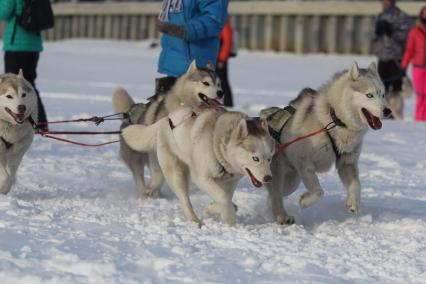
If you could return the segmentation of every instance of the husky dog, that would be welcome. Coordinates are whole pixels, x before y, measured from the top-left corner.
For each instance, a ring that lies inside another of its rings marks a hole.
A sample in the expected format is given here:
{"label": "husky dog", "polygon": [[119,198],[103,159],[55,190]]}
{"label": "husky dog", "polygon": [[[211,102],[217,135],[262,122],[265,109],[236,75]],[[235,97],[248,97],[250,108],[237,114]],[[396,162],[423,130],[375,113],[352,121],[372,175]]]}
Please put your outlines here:
{"label": "husky dog", "polygon": [[237,184],[243,175],[248,176],[255,187],[259,187],[272,180],[270,169],[270,163],[274,148],[274,142],[267,132],[267,125],[265,121],[250,118],[239,112],[228,112],[222,108],[202,107],[193,109],[184,106],[151,126],[133,125],[123,129],[123,137],[130,147],[137,151],[145,151],[156,148],[160,165],[170,189],[177,195],[187,219],[194,221],[201,225],[201,221],[194,212],[188,194],[189,175],[196,185],[214,200],[208,207],[207,212],[211,214],[220,214],[225,223],[233,226],[236,222],[236,209],[232,201],[233,194]]}
{"label": "husky dog", "polygon": [[[140,103],[136,105],[133,100],[124,89],[119,89],[114,93],[113,100],[114,109],[117,112],[129,113],[128,118],[124,120],[121,126],[122,129],[132,124],[139,124],[150,125],[182,105],[193,106],[197,106],[203,103],[210,105],[220,105],[218,101],[223,95],[219,79],[208,65],[206,69],[197,68],[195,61],[193,61],[186,73],[179,77],[171,89],[167,92],[158,94],[150,98],[147,104]],[[159,189],[163,182],[163,176],[159,167],[155,152],[139,153],[129,148],[125,141],[121,140],[120,145],[120,155],[127,166],[131,171],[133,175],[139,195],[143,198],[150,197],[157,197],[159,194]],[[150,171],[150,182],[148,186],[145,184],[144,175],[144,167],[148,164]]]}
{"label": "husky dog", "polygon": [[15,178],[16,173],[24,155],[33,141],[34,132],[31,124],[29,121],[29,117],[37,118],[37,96],[31,84],[23,78],[22,69],[18,75],[8,73],[0,76],[0,169],[0,193],[7,194],[10,190]]}
{"label": "husky dog", "polygon": [[[358,169],[358,160],[360,155],[363,138],[369,128],[376,130],[382,127],[380,118],[391,115],[385,97],[385,91],[374,62],[366,69],[359,69],[355,62],[349,70],[337,74],[327,83],[317,91],[310,89],[305,89],[289,104],[296,110],[283,127],[279,137],[279,141],[283,144],[328,126],[328,131],[297,142],[288,147],[283,154],[274,159],[271,165],[272,174],[274,178],[271,184],[267,184],[272,210],[277,222],[281,224],[293,224],[295,219],[284,211],[282,196],[287,196],[294,192],[302,180],[307,190],[300,198],[299,203],[302,208],[308,207],[320,200],[324,193],[316,173],[327,171],[335,163],[340,178],[347,190],[347,196],[346,207],[351,212],[359,212],[360,206],[360,185]],[[264,117],[267,110],[263,110],[260,117]]]}

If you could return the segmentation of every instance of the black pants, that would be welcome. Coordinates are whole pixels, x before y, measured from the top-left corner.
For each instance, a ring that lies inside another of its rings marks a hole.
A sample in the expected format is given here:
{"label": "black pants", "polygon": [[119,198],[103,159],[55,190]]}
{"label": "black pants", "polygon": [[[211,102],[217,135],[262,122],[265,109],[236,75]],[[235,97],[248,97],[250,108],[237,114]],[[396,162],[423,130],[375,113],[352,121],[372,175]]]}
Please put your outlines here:
{"label": "black pants", "polygon": [[41,98],[35,84],[35,80],[37,76],[36,72],[39,56],[39,52],[12,52],[6,51],[4,55],[5,73],[11,73],[18,74],[20,68],[22,69],[24,77],[27,81],[31,83],[35,90],[38,98],[38,122],[47,122],[46,114]]}
{"label": "black pants", "polygon": [[400,67],[398,62],[393,60],[391,61],[383,61],[379,60],[378,65],[378,70],[380,77],[383,82],[385,86],[385,91],[388,92],[394,91],[397,92],[402,90],[402,75]]}
{"label": "black pants", "polygon": [[224,105],[230,107],[234,106],[233,105],[232,91],[231,90],[228,79],[228,71],[227,62],[225,62],[223,68],[217,68],[216,71],[221,81],[222,88],[224,93]]}
{"label": "black pants", "polygon": [[157,78],[155,80],[155,94],[161,94],[166,92],[170,90],[173,86],[176,81],[177,78],[169,76],[165,77]]}

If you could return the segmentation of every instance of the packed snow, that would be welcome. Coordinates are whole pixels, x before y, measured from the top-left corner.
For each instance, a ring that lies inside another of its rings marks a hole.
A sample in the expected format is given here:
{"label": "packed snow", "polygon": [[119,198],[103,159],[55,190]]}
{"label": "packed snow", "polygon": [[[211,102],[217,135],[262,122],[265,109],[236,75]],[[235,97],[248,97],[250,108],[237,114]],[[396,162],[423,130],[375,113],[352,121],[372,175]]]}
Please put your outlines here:
{"label": "packed snow", "polygon": [[[413,96],[405,102],[406,121],[384,121],[383,129],[367,133],[360,161],[360,174],[362,185],[362,212],[356,215],[345,212],[346,193],[334,169],[319,176],[327,194],[318,204],[303,210],[298,207],[298,198],[305,191],[302,186],[285,201],[289,213],[296,217],[296,224],[291,226],[276,225],[268,207],[266,189],[254,189],[247,178],[241,180],[233,200],[239,206],[237,227],[230,227],[203,212],[210,199],[192,185],[191,197],[195,210],[205,223],[201,229],[184,218],[178,201],[165,184],[163,188],[164,198],[142,200],[137,198],[131,174],[118,157],[118,144],[95,148],[86,148],[37,137],[19,168],[17,181],[9,194],[0,196],[0,283],[298,283],[424,283],[426,276],[426,157],[425,152],[426,124],[413,122],[414,100]],[[50,120],[87,117],[112,113],[111,97],[116,86],[124,86],[139,103],[153,94],[158,49],[150,49],[148,42],[87,41],[74,40],[46,44],[40,59],[37,82]],[[349,67],[355,59],[364,68],[375,58],[366,56],[299,55],[239,51],[239,56],[230,60],[230,78],[238,110],[256,116],[259,110],[268,106],[284,106],[305,86],[318,87],[338,71]],[[118,130],[119,122],[113,121],[97,127],[90,124],[52,125],[51,130]],[[68,137],[92,143],[114,140],[116,136]]]}

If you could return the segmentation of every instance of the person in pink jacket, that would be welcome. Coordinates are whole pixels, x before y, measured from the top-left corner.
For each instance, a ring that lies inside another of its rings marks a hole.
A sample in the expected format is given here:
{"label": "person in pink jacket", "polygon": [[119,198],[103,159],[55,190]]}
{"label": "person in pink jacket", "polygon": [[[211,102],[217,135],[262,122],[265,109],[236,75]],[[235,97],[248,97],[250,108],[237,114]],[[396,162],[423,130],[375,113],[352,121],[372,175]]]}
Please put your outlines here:
{"label": "person in pink jacket", "polygon": [[415,119],[418,121],[426,121],[426,5],[420,11],[420,23],[410,31],[406,47],[401,64],[401,66],[405,71],[411,61],[413,66],[412,71],[412,76],[416,98],[416,108]]}

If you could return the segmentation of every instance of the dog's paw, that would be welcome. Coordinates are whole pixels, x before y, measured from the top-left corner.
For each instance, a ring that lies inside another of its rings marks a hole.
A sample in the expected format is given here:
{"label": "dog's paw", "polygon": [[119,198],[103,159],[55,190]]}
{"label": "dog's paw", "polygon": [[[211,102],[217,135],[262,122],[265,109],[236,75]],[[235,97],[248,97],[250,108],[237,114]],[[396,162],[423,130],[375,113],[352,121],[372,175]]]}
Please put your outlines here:
{"label": "dog's paw", "polygon": [[205,223],[201,220],[197,218],[196,220],[191,220],[193,221],[197,224],[199,229],[201,229],[203,225],[204,227]]}
{"label": "dog's paw", "polygon": [[347,210],[351,213],[359,213],[360,211],[360,209],[359,202],[354,199],[352,199],[348,198],[346,205]]}
{"label": "dog's paw", "polygon": [[[213,202],[209,204],[206,209],[206,212],[211,215],[217,215],[221,214],[222,210],[222,209],[219,204],[215,203],[217,202]],[[234,203],[232,203],[233,207],[236,213],[238,210],[238,206]]]}
{"label": "dog's paw", "polygon": [[307,192],[303,194],[300,198],[299,203],[302,208],[306,208],[309,207],[317,202],[323,197],[324,193],[324,191],[323,190],[320,190],[312,192]]}
{"label": "dog's paw", "polygon": [[277,224],[282,225],[293,225],[295,222],[295,218],[292,216],[284,215],[286,216],[277,216]]}
{"label": "dog's paw", "polygon": [[149,191],[144,191],[139,193],[139,198],[143,199],[154,198],[161,198],[162,196],[161,192],[158,190],[147,190]]}
{"label": "dog's paw", "polygon": [[360,209],[360,201],[359,194],[349,194],[351,193],[350,191],[347,197],[346,204],[346,206],[347,210],[352,213],[359,213]]}

